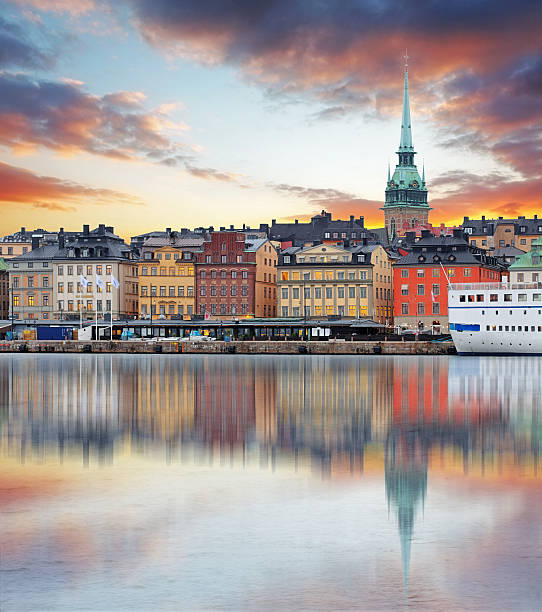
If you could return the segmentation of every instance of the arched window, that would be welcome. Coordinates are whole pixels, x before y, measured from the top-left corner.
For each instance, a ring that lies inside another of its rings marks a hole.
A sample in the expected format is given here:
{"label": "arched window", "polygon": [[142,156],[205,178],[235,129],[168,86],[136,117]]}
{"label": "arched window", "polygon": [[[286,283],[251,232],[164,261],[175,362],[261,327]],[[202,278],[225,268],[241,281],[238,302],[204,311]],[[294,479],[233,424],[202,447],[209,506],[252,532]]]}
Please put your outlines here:
{"label": "arched window", "polygon": [[396,230],[396,222],[395,218],[392,218],[390,223],[391,233],[392,237],[395,236]]}

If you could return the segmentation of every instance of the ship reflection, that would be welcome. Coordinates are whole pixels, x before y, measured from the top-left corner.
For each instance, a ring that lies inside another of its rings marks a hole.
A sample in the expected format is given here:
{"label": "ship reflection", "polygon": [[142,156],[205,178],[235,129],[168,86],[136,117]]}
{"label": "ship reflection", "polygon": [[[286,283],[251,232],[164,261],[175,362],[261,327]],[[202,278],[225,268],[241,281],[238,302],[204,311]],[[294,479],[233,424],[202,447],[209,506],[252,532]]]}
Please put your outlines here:
{"label": "ship reflection", "polygon": [[42,355],[13,355],[0,361],[0,442],[4,456],[44,461],[112,462],[121,453],[161,456],[167,461],[197,460],[210,464],[216,461],[240,467],[257,464],[264,468],[310,469],[328,478],[345,474],[359,477],[367,468],[383,470],[388,508],[396,518],[400,537],[405,590],[407,586],[416,518],[423,510],[432,463],[447,465],[462,473],[474,472],[482,476],[507,470],[536,476],[542,431],[539,412],[542,393],[542,363],[538,358],[326,357],[251,357],[92,355],[49,357]]}

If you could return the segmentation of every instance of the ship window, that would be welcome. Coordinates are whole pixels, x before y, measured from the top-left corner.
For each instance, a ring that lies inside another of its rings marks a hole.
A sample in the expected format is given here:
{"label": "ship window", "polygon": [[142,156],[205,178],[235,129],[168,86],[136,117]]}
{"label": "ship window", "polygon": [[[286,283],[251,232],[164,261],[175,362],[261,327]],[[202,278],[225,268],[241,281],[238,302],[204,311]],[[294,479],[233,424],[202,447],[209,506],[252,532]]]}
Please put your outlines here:
{"label": "ship window", "polygon": [[497,328],[494,324],[492,327],[492,331],[496,331]]}
{"label": "ship window", "polygon": [[531,297],[533,297],[533,301],[541,301],[541,295],[540,293],[536,293]]}
{"label": "ship window", "polygon": [[518,301],[523,302],[527,301],[527,294],[518,294]]}
{"label": "ship window", "polygon": [[512,315],[512,311],[510,309],[509,314]]}
{"label": "ship window", "polygon": [[514,332],[515,332],[515,326],[511,326],[511,331]]}
{"label": "ship window", "polygon": [[504,301],[507,302],[511,302],[512,300],[512,294],[504,294]]}
{"label": "ship window", "polygon": [[522,326],[518,326],[518,332],[521,332],[522,330]]}
{"label": "ship window", "polygon": [[509,326],[505,326],[505,331],[509,331]]}
{"label": "ship window", "polygon": [[485,315],[485,310],[482,310],[482,315]]}
{"label": "ship window", "polygon": [[538,326],[538,332],[542,332],[542,326]]}
{"label": "ship window", "polygon": [[476,301],[479,302],[483,302],[484,300],[484,295],[482,294],[477,294],[476,297]]}
{"label": "ship window", "polygon": [[469,294],[468,297],[468,302],[474,302],[475,300],[475,296],[471,294]]}
{"label": "ship window", "polygon": [[502,325],[499,326],[499,331],[502,331]]}
{"label": "ship window", "polygon": [[460,295],[460,299],[459,297],[460,302],[465,302],[465,297],[467,296],[463,295]]}
{"label": "ship window", "polygon": [[534,332],[535,330],[535,326],[531,326],[531,331]]}
{"label": "ship window", "polygon": [[486,331],[490,331],[490,326],[488,325],[486,325]]}
{"label": "ship window", "polygon": [[495,302],[498,301],[498,294],[490,294],[490,300],[491,302]]}
{"label": "ship window", "polygon": [[525,311],[524,309],[524,315],[528,314],[527,313],[526,309]]}

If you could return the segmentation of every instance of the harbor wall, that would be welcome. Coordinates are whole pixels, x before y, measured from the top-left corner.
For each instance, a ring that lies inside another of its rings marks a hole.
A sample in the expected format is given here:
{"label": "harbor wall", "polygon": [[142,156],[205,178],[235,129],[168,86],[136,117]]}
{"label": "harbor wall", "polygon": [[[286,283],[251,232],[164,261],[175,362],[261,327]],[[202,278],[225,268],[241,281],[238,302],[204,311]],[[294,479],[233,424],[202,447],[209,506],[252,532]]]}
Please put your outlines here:
{"label": "harbor wall", "polygon": [[175,353],[198,354],[296,354],[335,355],[356,354],[412,355],[432,355],[455,354],[453,342],[430,342],[420,341],[390,342],[332,341],[236,341],[232,342],[214,341],[201,342],[135,341],[33,341],[0,342],[0,352],[65,353],[99,353],[170,354]]}

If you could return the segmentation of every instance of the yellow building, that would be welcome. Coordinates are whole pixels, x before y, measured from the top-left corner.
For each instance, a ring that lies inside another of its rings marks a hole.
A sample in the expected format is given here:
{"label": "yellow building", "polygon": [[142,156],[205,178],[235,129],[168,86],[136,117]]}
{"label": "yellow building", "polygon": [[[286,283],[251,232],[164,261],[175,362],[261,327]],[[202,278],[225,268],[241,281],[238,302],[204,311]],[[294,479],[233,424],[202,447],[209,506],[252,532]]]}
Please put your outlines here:
{"label": "yellow building", "polygon": [[282,251],[279,260],[278,283],[278,317],[301,317],[317,319],[327,316],[336,316],[352,318],[361,317],[370,317],[379,322],[391,324],[392,310],[392,275],[391,260],[382,245],[359,246],[349,249],[336,245],[321,244],[305,248],[292,247]]}
{"label": "yellow building", "polygon": [[143,246],[139,263],[140,313],[142,318],[189,319],[196,313],[195,266],[195,254],[200,248],[204,238],[193,237],[185,238],[179,237],[173,232],[163,237],[150,238]]}

